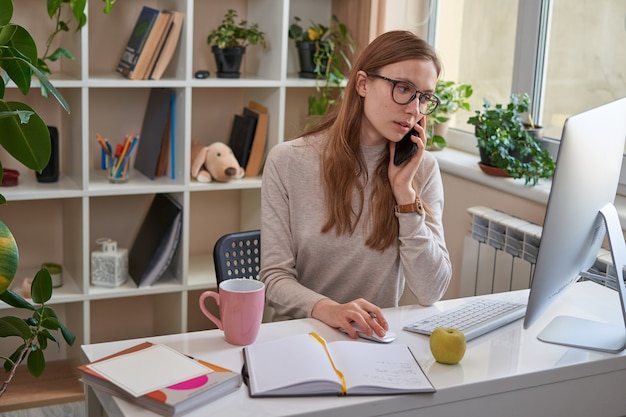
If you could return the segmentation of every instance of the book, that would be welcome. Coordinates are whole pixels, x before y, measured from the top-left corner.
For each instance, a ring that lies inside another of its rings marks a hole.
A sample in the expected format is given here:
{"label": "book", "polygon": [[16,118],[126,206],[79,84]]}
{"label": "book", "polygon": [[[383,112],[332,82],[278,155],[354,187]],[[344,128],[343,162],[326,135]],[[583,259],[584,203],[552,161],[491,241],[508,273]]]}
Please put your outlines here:
{"label": "book", "polygon": [[257,119],[254,137],[252,143],[247,163],[245,167],[245,177],[254,177],[260,175],[263,164],[267,140],[269,124],[269,116],[267,108],[256,102],[252,101],[244,108],[243,114]]}
{"label": "book", "polygon": [[155,176],[157,177],[166,175],[169,157],[170,150],[171,128],[171,117],[168,117],[163,134],[159,156],[157,161],[157,165],[155,171]]}
{"label": "book", "polygon": [[182,30],[182,27],[184,19],[184,13],[177,11],[169,11],[172,13],[172,17],[168,33],[165,41],[161,49],[158,54],[156,61],[149,77],[149,79],[157,80],[161,79],[171,60],[177,48]]}
{"label": "book", "polygon": [[254,138],[257,120],[256,118],[241,114],[235,114],[228,145],[232,149],[233,153],[241,167],[245,168],[249,158],[250,152]]}
{"label": "book", "polygon": [[176,93],[172,92],[170,99],[170,178],[175,181],[176,178],[176,119]]}
{"label": "book", "polygon": [[126,77],[130,78],[130,74],[134,71],[135,67],[146,41],[155,21],[160,14],[159,10],[150,7],[144,6],[141,11],[123,53],[117,68],[117,71]]}
{"label": "book", "polygon": [[380,395],[418,393],[430,393],[436,391],[407,345],[397,344],[377,344],[355,341],[337,341],[329,343],[315,333],[311,332],[261,343],[257,343],[244,347],[244,374],[251,397],[333,395]]}
{"label": "book", "polygon": [[[175,94],[174,91],[168,88],[152,88],[148,100],[140,134],[140,139],[135,157],[134,168],[151,179],[155,179],[157,172],[157,167],[162,146],[163,138],[167,130],[167,125],[172,113],[171,95]],[[170,141],[174,139],[170,137]]]}
{"label": "book", "polygon": [[133,80],[141,80],[145,78],[150,74],[148,72],[152,58],[157,56],[159,45],[165,38],[166,33],[172,15],[168,12],[160,11],[158,16],[153,25],[142,49],[140,53],[134,68],[127,76],[129,78]]}
{"label": "book", "polygon": [[[148,63],[140,79],[150,79],[151,74],[167,38],[172,24],[173,15],[171,11],[167,10],[163,10],[154,26],[153,31],[155,31],[156,41],[152,49],[150,41],[152,38],[152,32],[151,34],[146,42],[146,56],[149,57]],[[161,17],[165,16],[163,19],[164,23],[162,29],[160,26]],[[138,62],[141,62],[141,55],[140,58]]]}
{"label": "book", "polygon": [[104,358],[78,367],[81,374],[81,381],[97,390],[101,390],[164,416],[180,416],[198,407],[237,390],[241,385],[241,375],[230,370],[202,360],[191,358],[166,346],[144,342]]}
{"label": "book", "polygon": [[129,274],[138,287],[150,286],[163,276],[171,262],[178,245],[182,224],[182,207],[176,200],[169,195],[160,193],[155,195],[130,250],[128,260]]}

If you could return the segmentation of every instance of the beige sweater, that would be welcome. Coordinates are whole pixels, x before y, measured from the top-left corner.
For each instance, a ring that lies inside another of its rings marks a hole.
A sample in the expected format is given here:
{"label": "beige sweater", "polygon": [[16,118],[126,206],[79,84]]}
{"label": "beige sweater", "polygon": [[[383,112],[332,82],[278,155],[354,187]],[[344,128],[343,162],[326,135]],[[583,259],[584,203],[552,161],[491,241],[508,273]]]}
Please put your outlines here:
{"label": "beige sweater", "polygon": [[[320,169],[321,163],[317,146],[319,138],[307,142],[301,138],[276,145],[268,155],[264,169],[262,189],[261,269],[260,278],[266,285],[266,296],[268,304],[274,307],[279,315],[297,318],[310,316],[314,304],[322,298],[330,298],[342,304],[361,297],[383,308],[396,306],[404,290],[406,283],[421,305],[429,305],[442,298],[451,278],[451,267],[442,225],[443,199],[443,188],[437,160],[427,151],[417,173],[418,194],[431,210],[434,216],[421,216],[416,213],[398,214],[400,229],[398,242],[381,253],[367,247],[364,243],[368,234],[366,220],[369,216],[369,197],[371,193],[371,181],[366,185],[364,208],[360,223],[352,235],[337,235],[333,232],[322,234],[320,230],[325,217],[324,198]],[[370,175],[387,144],[370,147],[361,146]]]}

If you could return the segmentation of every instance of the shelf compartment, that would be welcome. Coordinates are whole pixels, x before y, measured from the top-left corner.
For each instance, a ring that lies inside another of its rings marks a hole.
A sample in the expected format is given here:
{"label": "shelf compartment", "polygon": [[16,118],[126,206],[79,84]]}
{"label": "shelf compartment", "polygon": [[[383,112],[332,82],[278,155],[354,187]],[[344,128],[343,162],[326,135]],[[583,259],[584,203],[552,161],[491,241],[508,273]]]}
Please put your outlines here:
{"label": "shelf compartment", "polygon": [[69,198],[67,199],[48,199],[38,204],[33,204],[27,201],[9,201],[7,205],[2,207],[2,221],[8,226],[15,238],[19,249],[20,259],[15,278],[20,281],[26,277],[32,277],[45,261],[62,264],[64,275],[67,275],[68,287],[63,289],[59,289],[59,293],[71,298],[82,293],[82,257],[76,255],[82,253],[82,198]]}
{"label": "shelf compartment", "polygon": [[[108,238],[117,242],[118,249],[126,249],[130,252],[135,241],[137,235],[154,197],[154,194],[134,194],[132,195],[122,195],[103,197],[95,197],[90,199],[90,210],[89,253],[100,250],[97,240],[103,238]],[[147,288],[161,288],[161,285],[169,285],[174,288],[167,291],[176,291],[178,286],[182,283],[182,256],[185,239],[182,231],[179,244],[172,260],[164,276],[152,286]],[[134,281],[130,278],[117,292],[119,297],[124,290],[132,293],[135,286]],[[101,291],[97,286],[89,285],[90,294],[112,293],[108,287]],[[172,196],[180,201],[182,198],[181,194],[172,193]]]}
{"label": "shelf compartment", "polygon": [[87,343],[97,343],[110,341],[140,338],[182,332],[183,328],[182,305],[183,292],[154,294],[112,299],[93,300],[90,304],[91,341]]}

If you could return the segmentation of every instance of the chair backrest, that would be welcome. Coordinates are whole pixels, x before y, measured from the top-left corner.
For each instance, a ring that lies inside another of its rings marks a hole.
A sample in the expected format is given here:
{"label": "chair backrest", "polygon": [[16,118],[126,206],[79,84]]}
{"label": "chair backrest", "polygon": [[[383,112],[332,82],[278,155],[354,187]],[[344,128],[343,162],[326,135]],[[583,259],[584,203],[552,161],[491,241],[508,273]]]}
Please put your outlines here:
{"label": "chair backrest", "polygon": [[213,255],[218,289],[220,283],[225,280],[235,278],[258,279],[260,268],[260,230],[252,230],[227,234],[218,239],[213,250]]}

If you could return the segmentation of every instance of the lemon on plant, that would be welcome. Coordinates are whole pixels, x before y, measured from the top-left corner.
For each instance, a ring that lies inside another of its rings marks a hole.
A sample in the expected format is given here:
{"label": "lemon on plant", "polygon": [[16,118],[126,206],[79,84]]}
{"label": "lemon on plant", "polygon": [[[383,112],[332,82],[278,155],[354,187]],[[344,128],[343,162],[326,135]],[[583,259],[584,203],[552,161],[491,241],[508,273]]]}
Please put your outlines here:
{"label": "lemon on plant", "polygon": [[456,364],[463,358],[466,348],[466,339],[463,333],[459,329],[451,328],[439,327],[432,332],[429,339],[430,349],[436,361],[443,364]]}
{"label": "lemon on plant", "polygon": [[6,224],[0,221],[0,293],[5,292],[12,282],[16,272],[19,258],[17,244],[12,234]]}

